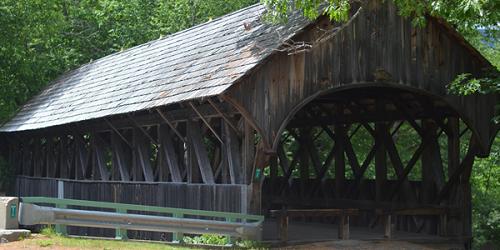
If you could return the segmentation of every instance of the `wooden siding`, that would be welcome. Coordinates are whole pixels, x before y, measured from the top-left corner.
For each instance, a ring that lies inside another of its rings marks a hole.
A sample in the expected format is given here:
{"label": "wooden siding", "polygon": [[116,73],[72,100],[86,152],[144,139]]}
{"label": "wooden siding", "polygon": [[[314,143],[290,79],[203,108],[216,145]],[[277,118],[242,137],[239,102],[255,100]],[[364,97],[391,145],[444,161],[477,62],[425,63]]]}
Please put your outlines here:
{"label": "wooden siding", "polygon": [[[479,54],[457,38],[456,34],[435,19],[429,19],[425,28],[415,28],[409,20],[399,16],[394,4],[386,3],[373,10],[364,9],[345,26],[337,27],[338,32],[325,42],[312,42],[313,47],[309,52],[290,55],[283,53],[276,53],[254,73],[230,89],[228,94],[251,114],[270,143],[279,135],[279,128],[293,109],[315,94],[324,91],[360,86],[364,83],[373,83],[377,80],[374,76],[375,71],[382,70],[390,74],[391,78],[386,80],[391,86],[409,89],[425,94],[443,98],[458,112],[478,136],[481,143],[482,154],[487,156],[491,139],[497,131],[491,121],[497,96],[479,96],[459,97],[447,95],[446,86],[457,75],[466,71],[480,76],[482,68],[491,67]],[[315,26],[294,38],[294,41],[316,41],[318,30],[326,22],[318,21]]]}

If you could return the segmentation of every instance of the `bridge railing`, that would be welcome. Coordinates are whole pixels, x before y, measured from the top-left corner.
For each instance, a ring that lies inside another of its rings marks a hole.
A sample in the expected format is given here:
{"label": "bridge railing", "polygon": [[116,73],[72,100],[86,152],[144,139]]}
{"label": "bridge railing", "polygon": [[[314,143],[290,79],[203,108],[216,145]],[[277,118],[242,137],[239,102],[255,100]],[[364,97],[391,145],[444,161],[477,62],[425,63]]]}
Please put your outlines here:
{"label": "bridge railing", "polygon": [[[48,204],[60,209],[67,209],[71,206],[90,208],[108,209],[112,210],[116,213],[127,215],[130,211],[143,212],[147,212],[167,214],[161,217],[184,218],[198,218],[202,217],[207,218],[212,221],[224,221],[230,223],[254,223],[261,224],[264,220],[264,216],[229,212],[213,211],[178,208],[152,206],[96,201],[69,199],[63,199],[48,197],[21,197],[21,203],[34,204],[40,205],[43,204]],[[127,239],[127,230],[122,227],[117,226],[115,235],[117,239]],[[66,224],[56,224],[56,232],[63,234],[67,234]],[[179,232],[173,232],[173,242],[182,240],[183,234]],[[138,215],[136,214],[129,214],[132,215]]]}

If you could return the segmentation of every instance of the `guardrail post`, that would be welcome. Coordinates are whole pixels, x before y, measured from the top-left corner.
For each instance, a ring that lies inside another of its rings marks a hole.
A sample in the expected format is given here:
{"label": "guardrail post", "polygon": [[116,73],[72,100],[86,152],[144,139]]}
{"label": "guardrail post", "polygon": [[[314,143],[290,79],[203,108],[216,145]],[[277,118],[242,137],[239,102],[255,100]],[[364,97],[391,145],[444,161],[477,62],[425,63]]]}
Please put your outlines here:
{"label": "guardrail post", "polygon": [[[59,179],[57,183],[58,185],[57,191],[58,195],[58,199],[64,200],[64,182],[60,180]],[[55,227],[56,233],[63,235],[67,235],[67,227],[64,225],[56,224]],[[56,204],[56,208],[60,208],[64,209],[68,207],[64,204]]]}
{"label": "guardrail post", "polygon": [[[172,242],[179,243],[183,241],[183,235],[184,237],[183,233],[177,232],[175,233],[173,233]],[[183,214],[178,213],[174,213],[173,216],[175,218],[183,218]]]}
{"label": "guardrail post", "polygon": [[[224,236],[226,237],[228,242],[227,241],[228,245],[232,245],[234,242],[234,237],[232,237],[229,235]],[[229,222],[236,222],[236,219],[232,218],[226,218],[226,221]]]}
{"label": "guardrail post", "polygon": [[[125,229],[120,228],[116,228],[115,231],[115,239],[123,240],[127,240],[128,238],[127,230]],[[119,213],[127,214],[127,210],[126,209],[118,208],[117,207],[116,212]]]}

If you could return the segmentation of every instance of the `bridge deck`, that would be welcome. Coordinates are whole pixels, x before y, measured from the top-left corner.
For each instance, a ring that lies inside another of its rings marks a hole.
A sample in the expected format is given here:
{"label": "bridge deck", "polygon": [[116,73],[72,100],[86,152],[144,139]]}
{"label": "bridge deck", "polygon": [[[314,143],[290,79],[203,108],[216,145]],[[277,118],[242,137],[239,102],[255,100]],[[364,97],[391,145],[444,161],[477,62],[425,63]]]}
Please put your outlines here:
{"label": "bridge deck", "polygon": [[[338,240],[338,226],[334,224],[310,222],[289,221],[288,240],[286,245],[291,246],[317,247],[322,248],[347,248],[347,249],[360,247],[360,249],[372,249],[378,245],[382,249],[387,248],[392,249],[392,245],[397,248],[413,249],[412,245],[418,249],[424,248],[427,249],[464,249],[461,243],[456,239],[449,238],[420,233],[412,233],[394,230],[392,239],[384,239],[384,232],[382,227],[376,227],[372,229],[364,227],[350,227],[350,240]],[[274,245],[280,245],[276,220],[272,219],[266,219],[263,231],[263,240]]]}

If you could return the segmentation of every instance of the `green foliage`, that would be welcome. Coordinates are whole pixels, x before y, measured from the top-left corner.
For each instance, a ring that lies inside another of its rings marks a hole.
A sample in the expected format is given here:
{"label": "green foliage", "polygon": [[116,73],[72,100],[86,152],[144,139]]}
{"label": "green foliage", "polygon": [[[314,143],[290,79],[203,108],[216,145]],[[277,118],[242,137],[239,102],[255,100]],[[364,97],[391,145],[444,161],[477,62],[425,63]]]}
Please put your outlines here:
{"label": "green foliage", "polygon": [[[477,27],[489,27],[498,25],[500,18],[500,2],[495,0],[483,0],[479,1],[467,0],[435,0],[431,1],[419,0],[394,0],[394,2],[399,9],[401,15],[412,18],[415,25],[423,25],[425,22],[425,15],[430,14],[434,16],[442,17],[455,26],[463,33],[474,32]],[[347,0],[261,0],[267,6],[272,20],[286,20],[289,15],[294,11],[299,10],[306,17],[313,19],[322,14],[328,15],[332,20],[339,21],[345,21],[351,8],[351,3],[360,3],[368,7],[388,0],[369,0],[365,1]]]}
{"label": "green foliage", "polygon": [[471,73],[459,74],[456,79],[449,85],[449,92],[453,94],[462,95],[469,95],[477,93],[485,94],[490,92],[490,89],[494,88],[495,82],[490,79],[480,79],[474,78]]}
{"label": "green foliage", "polygon": [[346,21],[348,18],[348,13],[351,6],[349,0],[309,0],[305,1],[301,0],[262,0],[261,2],[267,6],[268,6],[268,15],[266,15],[267,19],[273,22],[282,22],[287,21],[289,15],[293,12],[298,10],[301,11],[302,15],[310,19],[315,19],[321,14],[327,14],[332,20],[339,21]]}
{"label": "green foliage", "polygon": [[500,136],[497,136],[492,146],[491,155],[487,158],[481,159],[477,159],[474,165],[474,173],[471,177],[473,210],[473,230],[475,247],[479,247],[485,243],[490,242],[494,244],[496,249],[500,248],[500,238],[497,237],[500,235],[500,203],[498,202],[500,199],[500,175]]}
{"label": "green foliage", "polygon": [[269,249],[270,247],[268,245],[261,242],[250,240],[240,240],[236,242],[236,246],[247,249]]}
{"label": "green foliage", "polygon": [[229,243],[229,239],[225,236],[222,236],[210,234],[202,234],[204,235],[192,237],[186,236],[183,237],[183,242],[190,244],[199,244],[218,245],[226,245]]}
{"label": "green foliage", "polygon": [[[183,243],[194,244],[218,245],[224,246],[229,244],[229,238],[225,236],[222,236],[210,234],[202,234],[204,235],[192,237],[186,236],[183,237]],[[267,249],[266,245],[262,243],[256,241],[248,240],[238,240],[235,244],[236,246],[247,249]]]}
{"label": "green foliage", "polygon": [[41,229],[43,230],[40,231],[40,235],[41,234],[45,236],[51,238],[49,237],[54,237],[58,235],[56,231],[54,226],[52,225],[48,225]]}
{"label": "green foliage", "polygon": [[95,59],[190,27],[257,2],[254,0],[177,0],[173,1],[161,0],[84,0],[76,1],[54,0],[32,0],[28,1],[8,0],[0,0],[0,61],[0,123],[4,122],[16,112],[19,107],[40,90],[50,81],[64,72]]}
{"label": "green foliage", "polygon": [[[497,69],[493,69],[488,72],[482,77],[475,77],[469,73],[458,75],[447,87],[450,94],[458,95],[485,94],[489,94],[493,93],[500,94],[500,74],[498,70],[500,67],[500,50],[498,49],[500,45],[500,40],[496,40],[495,42],[488,41],[488,37],[478,34],[469,36],[469,40],[475,47],[479,49],[486,58],[489,59],[492,64]],[[496,115],[493,122],[500,123],[500,104],[496,104]]]}

